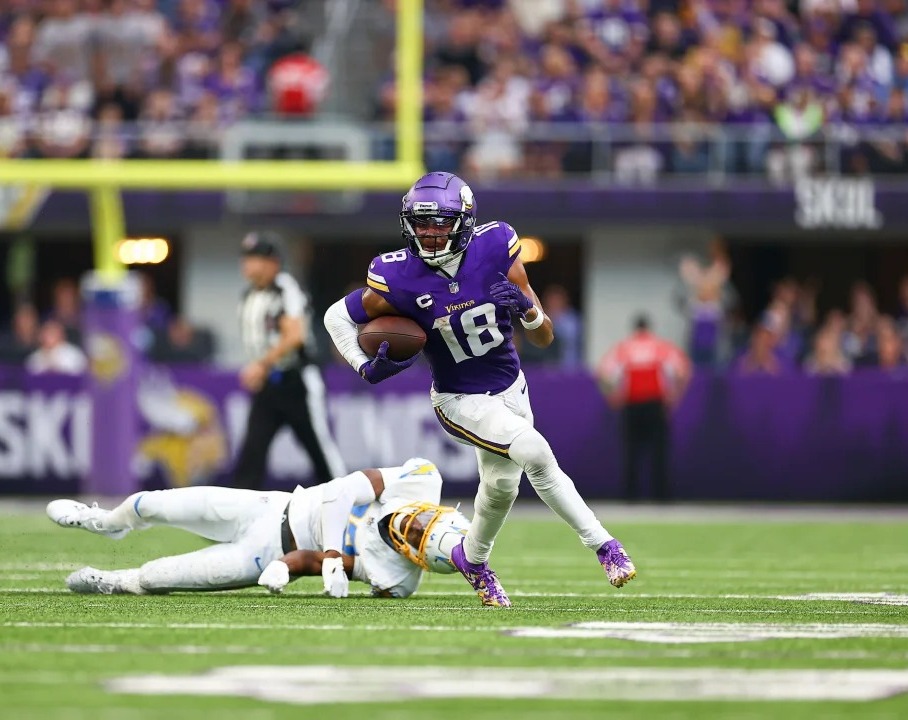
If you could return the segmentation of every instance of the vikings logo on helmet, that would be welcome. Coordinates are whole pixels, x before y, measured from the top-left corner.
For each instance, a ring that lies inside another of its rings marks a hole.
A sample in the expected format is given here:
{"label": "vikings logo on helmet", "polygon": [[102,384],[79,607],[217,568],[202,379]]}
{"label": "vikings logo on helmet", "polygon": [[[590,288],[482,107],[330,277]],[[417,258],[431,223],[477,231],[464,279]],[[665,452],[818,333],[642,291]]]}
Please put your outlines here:
{"label": "vikings logo on helmet", "polygon": [[[440,266],[463,252],[473,237],[473,231],[476,224],[475,198],[471,189],[462,179],[450,173],[434,172],[423,176],[413,185],[403,199],[400,220],[402,236],[410,253],[432,267]],[[416,225],[444,228],[436,237],[446,237],[446,242],[440,247],[424,248],[415,230]]]}

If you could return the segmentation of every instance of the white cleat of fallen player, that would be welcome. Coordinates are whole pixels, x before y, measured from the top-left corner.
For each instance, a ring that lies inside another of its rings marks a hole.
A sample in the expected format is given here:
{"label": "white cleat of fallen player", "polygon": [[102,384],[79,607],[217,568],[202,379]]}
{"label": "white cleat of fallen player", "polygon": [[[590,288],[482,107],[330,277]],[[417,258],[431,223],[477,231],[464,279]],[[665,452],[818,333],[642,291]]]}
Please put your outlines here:
{"label": "white cleat of fallen player", "polygon": [[99,594],[110,595],[118,592],[118,585],[115,572],[105,571],[90,567],[84,567],[68,576],[66,580],[67,587],[74,592],[84,594]]}
{"label": "white cleat of fallen player", "polygon": [[45,510],[49,518],[61,527],[70,528],[79,528],[117,540],[125,537],[129,530],[123,529],[112,531],[105,529],[103,522],[103,518],[109,511],[102,509],[95,503],[90,507],[83,503],[68,499],[59,499],[50,502]]}

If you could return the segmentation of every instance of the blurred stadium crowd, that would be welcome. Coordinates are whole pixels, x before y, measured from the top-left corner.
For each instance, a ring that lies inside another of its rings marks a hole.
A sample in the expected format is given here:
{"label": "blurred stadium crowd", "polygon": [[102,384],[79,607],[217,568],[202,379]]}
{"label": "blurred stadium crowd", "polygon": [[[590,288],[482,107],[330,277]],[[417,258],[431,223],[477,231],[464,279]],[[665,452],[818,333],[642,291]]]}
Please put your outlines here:
{"label": "blurred stadium crowd", "polygon": [[[761,173],[783,182],[815,170],[883,173],[907,170],[908,8],[905,0],[538,0],[426,0],[426,74],[427,166],[479,176],[558,176],[568,173],[608,172],[622,182],[648,182],[666,173]],[[273,0],[9,0],[0,13],[0,154],[31,157],[210,157],[218,153],[218,137],[225,127],[248,115],[311,116],[327,92],[330,71],[305,53],[313,29],[305,14],[306,3]],[[368,76],[361,87],[377,87],[372,120],[389,121],[396,103],[391,67],[395,0],[377,0],[361,8],[369,15],[371,58],[350,69],[343,86],[354,86],[353,75]],[[376,154],[390,154],[391,142],[376,141]]]}
{"label": "blurred stadium crowd", "polygon": [[[769,303],[753,323],[745,319],[731,277],[731,264],[720,240],[705,263],[690,255],[680,261],[679,279],[675,294],[678,310],[687,318],[688,332],[684,348],[696,367],[744,375],[783,376],[798,372],[814,375],[844,375],[863,368],[879,368],[908,379],[908,274],[899,284],[897,308],[880,309],[875,288],[861,280],[853,284],[847,306],[819,314],[817,300],[822,281],[816,278],[800,281],[792,277],[782,277],[772,286]],[[49,307],[40,309],[30,302],[19,302],[5,332],[0,333],[0,363],[24,363],[29,371],[79,374],[87,368],[81,329],[81,302],[76,281],[65,277],[54,284]],[[149,361],[172,364],[206,364],[214,361],[218,340],[210,329],[194,325],[171,309],[157,294],[150,276],[143,275],[140,343]],[[571,369],[583,368],[584,315],[572,304],[568,290],[554,283],[542,289],[541,301],[555,324],[556,340],[544,350],[525,343],[519,330],[515,336],[524,364],[542,364]],[[344,364],[339,355],[330,352],[321,360]]]}
{"label": "blurred stadium crowd", "polygon": [[679,271],[678,306],[688,317],[687,347],[694,365],[703,368],[723,369],[743,375],[781,376],[800,371],[813,375],[846,375],[859,368],[879,368],[908,379],[908,274],[900,279],[895,307],[883,309],[878,305],[877,290],[862,279],[852,284],[847,306],[833,308],[821,316],[818,307],[818,297],[822,288],[822,279],[817,277],[801,280],[788,276],[778,279],[771,288],[769,302],[753,323],[746,323],[731,276],[731,264],[723,242],[719,239],[713,243],[709,258],[704,263],[691,255],[681,260]]}
{"label": "blurred stadium crowd", "polygon": [[[549,177],[608,168],[618,180],[645,182],[668,172],[760,172],[782,181],[818,169],[881,173],[908,171],[908,0],[454,0],[426,0],[426,164],[433,169],[459,171],[469,178]],[[244,117],[265,115],[300,119],[315,116],[330,84],[329,70],[307,53],[312,30],[307,4],[287,0],[9,0],[0,6],[0,155],[18,157],[216,157],[222,131]],[[719,248],[705,264],[688,257],[680,264],[678,300],[690,323],[689,351],[695,364],[776,375],[800,367],[809,372],[842,374],[863,366],[903,367],[908,336],[908,279],[902,282],[899,307],[879,311],[872,287],[857,282],[848,307],[817,317],[817,283],[782,279],[755,325],[745,322],[736,302],[728,256]],[[58,280],[47,308],[20,301],[0,342],[0,360],[30,362],[36,371],[54,366],[80,371],[79,294],[75,279]],[[215,338],[168,310],[146,282],[144,348],[152,359],[169,362],[208,362],[214,356]],[[356,72],[371,74],[370,120],[388,123],[397,101],[391,69],[395,0],[378,0],[361,6],[371,29],[368,40],[373,62],[361,62]],[[563,288],[552,287],[544,300],[562,340],[544,354],[526,346],[525,360],[575,365],[581,360],[581,320]]]}
{"label": "blurred stadium crowd", "polygon": [[[216,157],[221,130],[247,115],[272,110],[304,115],[312,110],[297,88],[310,87],[310,101],[324,93],[325,71],[303,52],[305,32],[294,2],[285,0],[9,0],[0,12],[0,153],[5,156],[57,158],[125,158]],[[280,92],[288,73],[298,79],[295,92]],[[270,81],[273,94],[269,97],[266,86]]]}
{"label": "blurred stadium crowd", "polygon": [[[23,364],[32,373],[80,374],[88,368],[82,329],[82,304],[79,286],[74,278],[63,277],[53,282],[48,306],[42,307],[29,300],[18,301],[4,333],[0,331],[0,363]],[[210,329],[194,326],[184,317],[173,312],[167,302],[157,295],[153,280],[148,274],[140,274],[142,285],[140,312],[141,330],[136,340],[145,355],[151,362],[202,364],[212,362],[216,349],[216,339]]]}

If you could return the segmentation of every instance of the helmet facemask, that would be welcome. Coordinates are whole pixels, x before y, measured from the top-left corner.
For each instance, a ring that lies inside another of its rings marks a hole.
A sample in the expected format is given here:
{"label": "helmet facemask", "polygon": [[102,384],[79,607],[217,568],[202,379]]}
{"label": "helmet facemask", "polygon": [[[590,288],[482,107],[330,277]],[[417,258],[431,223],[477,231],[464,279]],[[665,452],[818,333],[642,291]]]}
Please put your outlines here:
{"label": "helmet facemask", "polygon": [[449,573],[455,571],[449,557],[454,544],[459,543],[469,527],[469,521],[455,508],[424,503],[415,503],[401,508],[383,520],[387,519],[387,535],[385,539],[394,550],[421,568],[432,572]]}

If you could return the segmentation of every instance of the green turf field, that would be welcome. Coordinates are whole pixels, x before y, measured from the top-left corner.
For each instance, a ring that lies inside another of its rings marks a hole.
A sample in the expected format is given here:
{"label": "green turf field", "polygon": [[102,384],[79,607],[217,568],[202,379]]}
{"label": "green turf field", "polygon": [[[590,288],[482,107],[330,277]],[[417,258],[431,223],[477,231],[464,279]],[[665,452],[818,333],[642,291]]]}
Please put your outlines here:
{"label": "green turf field", "polygon": [[[120,542],[53,526],[39,510],[14,512],[7,507],[0,516],[0,718],[113,719],[202,717],[253,720],[276,718],[421,718],[699,718],[908,718],[908,642],[908,520],[774,516],[757,511],[737,519],[653,515],[602,514],[637,562],[639,578],[621,591],[609,587],[596,562],[564,525],[538,516],[511,518],[497,546],[493,564],[515,604],[511,610],[484,609],[459,576],[428,576],[417,596],[403,601],[369,599],[359,584],[356,597],[334,601],[317,596],[320,580],[300,580],[279,598],[255,591],[151,597],[75,596],[62,587],[67,572],[81,566],[126,567],[156,556],[198,548],[202,542],[174,530],[136,532]],[[820,593],[847,594],[843,599],[803,597]]]}

